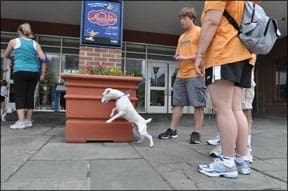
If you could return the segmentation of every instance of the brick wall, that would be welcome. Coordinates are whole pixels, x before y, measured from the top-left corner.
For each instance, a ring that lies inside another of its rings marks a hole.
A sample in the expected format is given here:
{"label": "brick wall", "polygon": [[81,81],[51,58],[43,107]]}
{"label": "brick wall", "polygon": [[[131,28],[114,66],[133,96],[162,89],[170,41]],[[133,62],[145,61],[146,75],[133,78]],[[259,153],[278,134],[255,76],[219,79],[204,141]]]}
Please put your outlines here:
{"label": "brick wall", "polygon": [[121,61],[122,49],[107,48],[93,47],[84,46],[80,46],[79,59],[79,69],[84,69],[86,65],[87,66],[90,66],[95,67],[99,64],[101,64],[104,66],[109,67],[113,67],[113,66],[121,68]]}

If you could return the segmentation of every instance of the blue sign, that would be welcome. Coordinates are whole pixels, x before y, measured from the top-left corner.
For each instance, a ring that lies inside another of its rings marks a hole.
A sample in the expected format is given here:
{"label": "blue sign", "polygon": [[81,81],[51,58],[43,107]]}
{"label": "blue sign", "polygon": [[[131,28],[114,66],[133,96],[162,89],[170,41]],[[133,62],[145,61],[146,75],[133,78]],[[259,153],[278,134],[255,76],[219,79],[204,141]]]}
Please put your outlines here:
{"label": "blue sign", "polygon": [[81,30],[80,45],[92,46],[117,47],[122,48],[122,25],[123,5],[121,0],[99,1],[86,1],[82,1]]}

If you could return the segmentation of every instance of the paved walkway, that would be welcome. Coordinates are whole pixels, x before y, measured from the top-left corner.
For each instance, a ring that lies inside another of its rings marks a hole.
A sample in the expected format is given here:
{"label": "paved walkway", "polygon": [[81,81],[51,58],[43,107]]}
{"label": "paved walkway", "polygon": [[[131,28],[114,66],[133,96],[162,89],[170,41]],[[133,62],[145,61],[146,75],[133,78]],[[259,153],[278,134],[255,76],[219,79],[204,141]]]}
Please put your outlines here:
{"label": "paved walkway", "polygon": [[32,128],[21,130],[10,129],[9,125],[16,119],[15,113],[8,115],[8,122],[1,122],[1,190],[67,190],[127,190],[131,189],[136,190],[243,190],[249,189],[266,190],[287,190],[287,119],[254,118],[254,123],[252,139],[255,162],[252,165],[252,175],[239,175],[238,179],[216,178],[208,177],[197,172],[197,164],[206,163],[213,161],[208,153],[213,147],[206,144],[206,140],[216,135],[215,118],[206,116],[202,133],[202,143],[198,145],[189,145],[189,136],[192,130],[193,119],[192,115],[184,115],[181,120],[178,129],[179,138],[171,140],[158,140],[157,135],[168,127],[170,122],[170,115],[142,115],[146,118],[153,117],[148,130],[154,137],[155,148],[148,148],[148,140],[140,144],[132,143],[107,143],[100,142],[78,143],[65,143],[64,139],[65,127],[65,113],[50,113],[38,112],[33,115],[35,120]]}

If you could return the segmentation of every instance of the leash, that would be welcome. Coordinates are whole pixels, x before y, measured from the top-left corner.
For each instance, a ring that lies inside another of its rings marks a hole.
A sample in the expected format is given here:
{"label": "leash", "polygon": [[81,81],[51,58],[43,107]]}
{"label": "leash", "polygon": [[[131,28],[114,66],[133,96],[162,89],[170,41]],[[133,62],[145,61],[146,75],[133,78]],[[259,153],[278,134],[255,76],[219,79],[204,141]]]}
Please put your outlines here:
{"label": "leash", "polygon": [[137,83],[134,87],[130,88],[130,90],[126,91],[125,91],[123,95],[117,98],[117,100],[124,96],[130,96],[129,92],[136,91],[139,87],[143,85],[147,82],[151,80],[157,75],[159,71],[158,70],[155,74],[154,72],[154,75],[152,75],[147,79],[143,78],[145,79],[143,80],[142,81]]}

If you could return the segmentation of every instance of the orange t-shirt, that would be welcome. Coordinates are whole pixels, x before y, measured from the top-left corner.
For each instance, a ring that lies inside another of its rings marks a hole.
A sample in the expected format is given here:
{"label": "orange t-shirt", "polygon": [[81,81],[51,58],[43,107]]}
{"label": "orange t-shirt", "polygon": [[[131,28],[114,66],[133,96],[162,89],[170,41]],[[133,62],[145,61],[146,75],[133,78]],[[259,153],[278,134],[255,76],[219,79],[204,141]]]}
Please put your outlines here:
{"label": "orange t-shirt", "polygon": [[[205,68],[227,64],[248,59],[251,59],[252,55],[242,42],[240,40],[238,36],[238,32],[229,22],[223,15],[222,18],[214,36],[213,40],[212,40],[210,45],[205,53],[204,64],[205,62]],[[219,10],[224,11],[225,8],[235,20],[239,24],[241,21],[243,13],[245,1],[205,1],[205,3],[201,18],[202,23],[204,22],[207,11],[212,10]]]}
{"label": "orange t-shirt", "polygon": [[[194,25],[191,30],[189,30],[185,32],[179,37],[176,52],[176,54],[180,54],[184,56],[191,56],[195,55],[198,47],[199,40],[201,28],[198,26]],[[195,59],[188,59],[190,60],[180,61],[179,60],[178,67],[179,65],[178,70],[177,77],[180,78],[186,78],[197,77],[195,70]]]}

